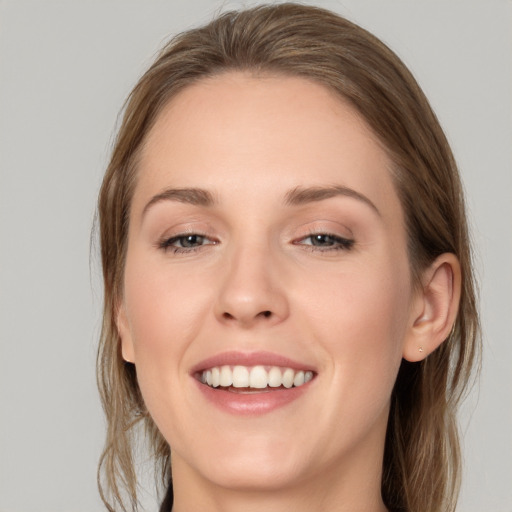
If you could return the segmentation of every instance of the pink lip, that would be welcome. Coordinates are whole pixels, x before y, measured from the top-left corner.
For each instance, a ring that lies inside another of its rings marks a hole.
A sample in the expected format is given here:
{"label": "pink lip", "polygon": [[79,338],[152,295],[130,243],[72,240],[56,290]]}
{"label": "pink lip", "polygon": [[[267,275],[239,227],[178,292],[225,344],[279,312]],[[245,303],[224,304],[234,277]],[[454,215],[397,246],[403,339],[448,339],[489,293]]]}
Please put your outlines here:
{"label": "pink lip", "polygon": [[233,365],[256,366],[254,365],[289,367],[296,370],[311,371],[316,371],[309,366],[280,355],[264,352],[245,353],[232,351],[223,353],[207,359],[199,363],[192,368],[190,373],[198,389],[208,402],[228,413],[238,415],[258,415],[270,412],[293,402],[309,390],[315,379],[301,386],[287,389],[280,388],[271,390],[266,389],[259,392],[243,393],[228,391],[224,389],[210,387],[202,383],[196,378],[198,372],[216,366]]}
{"label": "pink lip", "polygon": [[295,370],[312,371],[316,370],[310,366],[280,355],[264,351],[247,353],[235,351],[230,351],[219,354],[202,361],[194,366],[191,370],[192,375],[203,370],[217,366],[230,365],[255,366],[257,365],[287,367]]}

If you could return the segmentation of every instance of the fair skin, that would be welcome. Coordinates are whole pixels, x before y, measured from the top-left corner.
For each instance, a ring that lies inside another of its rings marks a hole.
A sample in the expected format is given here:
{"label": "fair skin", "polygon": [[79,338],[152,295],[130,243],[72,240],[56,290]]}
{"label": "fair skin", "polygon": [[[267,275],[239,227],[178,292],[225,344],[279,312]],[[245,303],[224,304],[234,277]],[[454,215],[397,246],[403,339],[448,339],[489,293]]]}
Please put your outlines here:
{"label": "fair skin", "polygon": [[[382,458],[391,391],[403,356],[412,361],[423,359],[447,337],[456,313],[461,282],[456,257],[442,254],[424,273],[421,286],[413,287],[407,254],[403,212],[390,176],[391,162],[364,122],[351,107],[319,85],[303,79],[227,73],[185,88],[165,107],[148,135],[141,157],[131,211],[123,295],[119,308],[118,323],[124,358],[136,365],[139,384],[150,414],[171,447],[176,512],[192,510],[223,511],[386,511],[380,492]],[[213,387],[201,380],[212,367],[227,366],[232,370],[238,363],[250,372],[254,366],[309,373],[311,380],[292,388]]]}

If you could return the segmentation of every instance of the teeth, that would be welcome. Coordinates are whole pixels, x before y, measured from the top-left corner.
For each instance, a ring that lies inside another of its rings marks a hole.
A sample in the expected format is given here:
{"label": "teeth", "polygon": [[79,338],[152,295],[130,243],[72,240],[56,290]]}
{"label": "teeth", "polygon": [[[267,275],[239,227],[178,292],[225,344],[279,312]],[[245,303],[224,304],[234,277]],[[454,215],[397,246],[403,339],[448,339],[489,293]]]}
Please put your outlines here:
{"label": "teeth", "polygon": [[246,367],[238,365],[233,367],[226,365],[221,367],[214,367],[203,371],[200,377],[201,382],[212,387],[227,387],[263,389],[267,387],[276,388],[282,386],[286,388],[299,387],[313,379],[313,372],[309,371],[295,370],[291,368],[270,367],[268,370],[263,366]]}
{"label": "teeth", "polygon": [[233,370],[233,386],[237,388],[242,388],[249,387],[249,372],[247,368],[243,366],[235,366]]}
{"label": "teeth", "polygon": [[286,388],[291,388],[293,385],[294,376],[295,372],[292,369],[288,368],[284,371],[282,378],[282,385]]}
{"label": "teeth", "polygon": [[[220,370],[220,386],[227,387],[231,386],[233,382],[233,379],[231,370],[229,366],[223,366]],[[213,375],[213,371],[212,369],[212,373]]]}
{"label": "teeth", "polygon": [[302,371],[300,371],[296,373],[294,377],[293,384],[296,387],[303,385],[305,381],[304,372]]}
{"label": "teeth", "polygon": [[214,387],[218,387],[220,384],[220,373],[219,368],[215,367],[212,369],[211,385]]}
{"label": "teeth", "polygon": [[267,387],[268,381],[268,375],[265,369],[261,366],[256,366],[251,369],[249,379],[249,387],[254,388],[262,389]]}
{"label": "teeth", "polygon": [[272,367],[269,372],[268,377],[268,382],[270,387],[278,387],[282,385],[282,375],[280,369],[276,367]]}

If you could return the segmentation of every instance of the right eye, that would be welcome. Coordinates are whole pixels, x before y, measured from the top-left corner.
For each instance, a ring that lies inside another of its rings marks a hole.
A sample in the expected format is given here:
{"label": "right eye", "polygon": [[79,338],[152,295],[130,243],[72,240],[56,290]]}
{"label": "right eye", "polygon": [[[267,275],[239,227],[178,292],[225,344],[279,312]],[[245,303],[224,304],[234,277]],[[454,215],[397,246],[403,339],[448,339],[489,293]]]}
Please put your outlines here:
{"label": "right eye", "polygon": [[159,243],[159,247],[165,251],[170,250],[174,253],[183,253],[197,251],[201,246],[217,244],[216,242],[201,234],[197,233],[188,233],[171,237],[163,240]]}

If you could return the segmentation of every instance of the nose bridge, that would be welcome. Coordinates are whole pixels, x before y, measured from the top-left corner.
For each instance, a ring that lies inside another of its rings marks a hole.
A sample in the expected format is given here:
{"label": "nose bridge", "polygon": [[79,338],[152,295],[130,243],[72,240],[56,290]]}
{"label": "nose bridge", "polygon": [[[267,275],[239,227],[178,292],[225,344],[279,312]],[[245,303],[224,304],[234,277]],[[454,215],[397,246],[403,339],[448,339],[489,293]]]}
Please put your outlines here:
{"label": "nose bridge", "polygon": [[278,323],[288,315],[288,304],[284,288],[280,279],[278,255],[271,248],[268,242],[259,241],[247,243],[242,243],[236,246],[232,246],[227,257],[218,296],[217,312],[218,318],[224,322],[237,323],[244,326],[250,326],[256,323]]}

